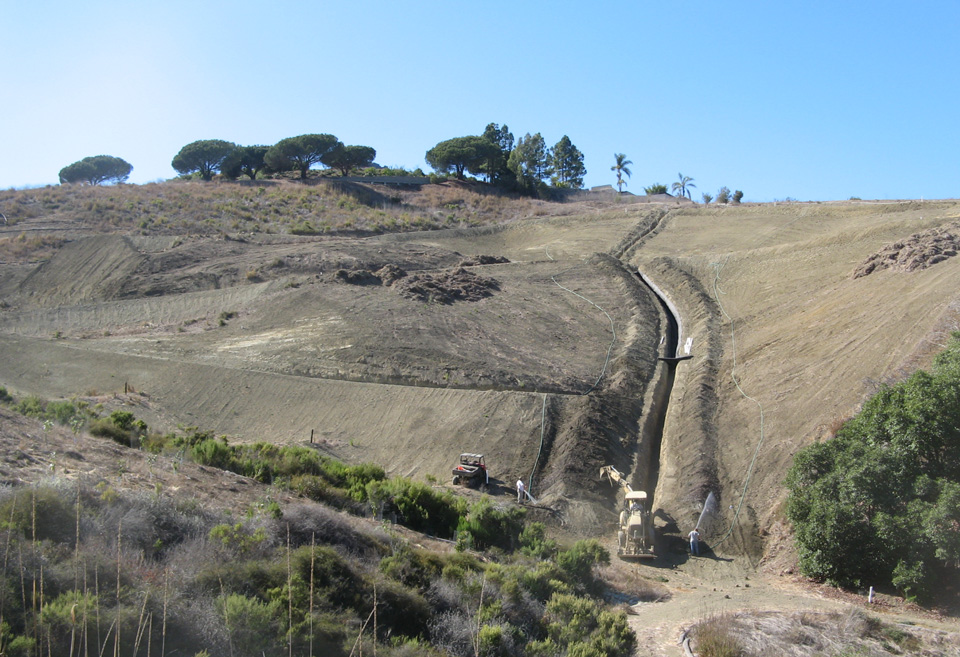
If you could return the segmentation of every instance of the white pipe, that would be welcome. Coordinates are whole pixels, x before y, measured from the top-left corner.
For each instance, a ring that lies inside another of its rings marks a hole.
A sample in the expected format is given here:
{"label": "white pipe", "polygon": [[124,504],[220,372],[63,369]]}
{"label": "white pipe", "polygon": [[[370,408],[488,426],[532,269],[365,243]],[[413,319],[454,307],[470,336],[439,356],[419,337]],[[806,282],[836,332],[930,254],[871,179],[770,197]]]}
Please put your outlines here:
{"label": "white pipe", "polygon": [[683,325],[682,318],[678,309],[672,302],[668,295],[646,275],[638,269],[637,273],[644,282],[648,285],[667,307],[674,317],[677,324],[677,337],[676,348],[674,356],[679,357],[680,344],[683,338]]}

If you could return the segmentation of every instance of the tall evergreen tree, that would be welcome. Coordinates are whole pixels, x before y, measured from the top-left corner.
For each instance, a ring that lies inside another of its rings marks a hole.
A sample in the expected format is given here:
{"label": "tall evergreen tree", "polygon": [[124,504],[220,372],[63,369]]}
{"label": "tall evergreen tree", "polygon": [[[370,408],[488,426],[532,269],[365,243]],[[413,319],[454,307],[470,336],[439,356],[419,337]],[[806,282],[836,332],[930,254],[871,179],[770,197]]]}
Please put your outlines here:
{"label": "tall evergreen tree", "polygon": [[514,137],[507,125],[500,126],[495,123],[490,123],[486,127],[482,136],[496,145],[497,149],[484,166],[484,170],[491,184],[504,185],[511,176],[511,172],[507,166],[508,158],[514,147]]}
{"label": "tall evergreen tree", "polygon": [[550,176],[550,168],[546,146],[543,137],[538,133],[532,136],[528,133],[520,139],[508,158],[508,166],[515,176],[519,188],[532,192],[543,186],[543,181]]}
{"label": "tall evergreen tree", "polygon": [[561,139],[551,150],[549,156],[552,172],[551,180],[554,187],[578,189],[583,186],[583,178],[586,172],[583,160],[583,154],[573,145],[568,136],[564,135]]}

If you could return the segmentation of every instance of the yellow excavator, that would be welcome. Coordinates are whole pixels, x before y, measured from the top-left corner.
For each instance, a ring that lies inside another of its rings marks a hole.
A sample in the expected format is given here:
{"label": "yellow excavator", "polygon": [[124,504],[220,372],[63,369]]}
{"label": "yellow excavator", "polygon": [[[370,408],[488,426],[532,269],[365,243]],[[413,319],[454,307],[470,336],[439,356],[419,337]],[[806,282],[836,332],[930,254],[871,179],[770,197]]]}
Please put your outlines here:
{"label": "yellow excavator", "polygon": [[618,555],[623,559],[652,559],[656,557],[654,550],[654,532],[647,494],[645,491],[634,491],[623,475],[612,464],[601,468],[600,473],[601,479],[606,478],[613,484],[618,484],[624,491],[623,507],[619,515],[618,546]]}

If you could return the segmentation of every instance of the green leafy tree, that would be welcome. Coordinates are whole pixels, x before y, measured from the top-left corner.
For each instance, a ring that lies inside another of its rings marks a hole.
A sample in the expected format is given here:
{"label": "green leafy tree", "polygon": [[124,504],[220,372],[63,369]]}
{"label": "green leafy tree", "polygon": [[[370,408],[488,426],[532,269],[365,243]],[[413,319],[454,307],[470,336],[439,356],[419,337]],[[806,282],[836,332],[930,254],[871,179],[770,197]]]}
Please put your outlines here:
{"label": "green leafy tree", "polygon": [[491,184],[503,186],[510,186],[513,182],[512,173],[507,166],[508,158],[514,147],[515,140],[507,125],[500,126],[495,123],[490,123],[486,127],[482,136],[498,146],[496,151],[491,151],[491,157],[484,166],[484,170]]}
{"label": "green leafy tree", "polygon": [[704,204],[706,205],[710,204],[714,197],[710,194],[706,192],[702,194],[702,199]]}
{"label": "green leafy tree", "polygon": [[440,173],[453,173],[457,179],[464,179],[466,171],[475,174],[482,174],[486,165],[495,157],[499,147],[488,139],[477,136],[465,136],[442,141],[426,152],[425,160],[434,170]]}
{"label": "green leafy tree", "polygon": [[268,166],[278,171],[294,169],[299,170],[301,180],[306,180],[307,172],[315,165],[323,163],[323,158],[343,144],[334,136],[329,134],[307,134],[281,140],[269,149],[265,155],[265,161]]}
{"label": "green leafy tree", "polygon": [[798,453],[787,476],[788,498],[787,513],[794,526],[800,566],[805,574],[845,586],[891,583],[909,596],[924,597],[939,580],[960,564],[960,358],[960,333],[954,333],[944,352],[935,359],[933,372],[918,371],[902,383],[882,387],[830,441],[809,446]]}
{"label": "green leafy tree", "polygon": [[508,159],[508,167],[514,175],[518,186],[523,190],[530,192],[539,192],[545,179],[549,177],[551,173],[546,144],[539,132],[531,136],[528,132],[524,137],[520,138]]}
{"label": "green leafy tree", "polygon": [[730,200],[731,194],[729,188],[724,186],[718,190],[716,198],[716,202],[722,204],[728,204]]}
{"label": "green leafy tree", "polygon": [[242,175],[246,175],[251,180],[255,180],[260,172],[266,169],[265,155],[270,147],[262,145],[242,146],[236,148],[225,158],[220,167],[221,173],[229,179],[234,180]]}
{"label": "green leafy tree", "polygon": [[342,144],[329,152],[321,158],[322,163],[329,167],[339,170],[344,177],[349,175],[350,171],[356,168],[360,168],[370,166],[376,157],[376,150],[368,146],[355,145],[345,146]]}
{"label": "green leafy tree", "polygon": [[222,140],[199,140],[184,146],[172,160],[172,167],[182,175],[198,172],[204,181],[210,181],[214,173],[218,172],[223,162],[237,147],[234,143]]}
{"label": "green leafy tree", "polygon": [[923,523],[924,531],[934,548],[936,558],[945,562],[960,566],[960,483],[953,481],[942,481],[936,504],[932,504],[923,516]]}
{"label": "green leafy tree", "polygon": [[733,194],[732,200],[734,204],[740,204],[741,201],[743,196],[743,192],[739,190],[736,190]]}
{"label": "green leafy tree", "polygon": [[653,185],[644,188],[645,194],[649,195],[653,195],[666,194],[668,190],[665,184],[658,183],[654,183]]}
{"label": "green leafy tree", "polygon": [[619,153],[615,155],[615,163],[610,170],[615,172],[617,176],[617,182],[618,192],[622,194],[622,186],[628,183],[622,179],[624,174],[629,178],[632,174],[630,169],[628,168],[632,163],[632,161],[628,160],[625,154]]}
{"label": "green leafy tree", "polygon": [[673,191],[682,197],[691,198],[690,188],[694,188],[697,186],[693,184],[693,178],[678,173],[679,180],[673,183],[671,187]]}
{"label": "green leafy tree", "polygon": [[61,183],[85,183],[93,185],[98,185],[106,182],[121,183],[127,180],[133,168],[130,164],[121,158],[105,155],[97,155],[84,158],[61,169],[59,173],[59,179]]}
{"label": "green leafy tree", "polygon": [[583,178],[586,173],[583,154],[573,145],[568,136],[564,135],[561,139],[551,150],[549,154],[552,184],[556,187],[578,189],[583,186]]}

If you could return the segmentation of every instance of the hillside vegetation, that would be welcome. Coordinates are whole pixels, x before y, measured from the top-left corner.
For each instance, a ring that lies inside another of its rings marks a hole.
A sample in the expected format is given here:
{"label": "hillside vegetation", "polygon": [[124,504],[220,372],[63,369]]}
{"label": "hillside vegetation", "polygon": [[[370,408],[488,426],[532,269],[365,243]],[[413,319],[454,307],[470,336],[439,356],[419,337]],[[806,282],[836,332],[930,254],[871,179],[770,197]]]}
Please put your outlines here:
{"label": "hillside vegetation", "polygon": [[[492,505],[486,496],[469,505],[461,498],[404,480],[387,480],[376,467],[343,466],[302,448],[273,449],[263,446],[244,455],[244,464],[275,483],[244,505],[222,507],[177,491],[214,474],[185,462],[173,447],[186,446],[192,461],[230,468],[215,455],[220,441],[201,435],[175,437],[166,450],[155,436],[144,435],[143,450],[154,456],[143,460],[128,447],[116,452],[113,465],[86,439],[71,438],[52,418],[68,419],[65,406],[33,399],[16,402],[17,409],[48,419],[42,443],[69,449],[38,478],[22,472],[29,484],[0,490],[0,536],[4,554],[0,600],[0,644],[7,655],[173,654],[210,655],[351,654],[362,641],[388,655],[552,655],[571,651],[586,655],[629,655],[635,643],[622,612],[611,612],[598,596],[603,587],[595,569],[610,559],[597,541],[580,541],[565,547],[546,537],[542,523],[523,523],[523,510]],[[431,550],[418,545],[398,526],[365,522],[329,508],[331,503],[361,515],[399,518],[400,524],[453,533],[438,523],[445,514],[458,526],[458,550],[434,542]],[[0,408],[5,443],[28,440],[32,426]],[[318,493],[298,502],[271,493],[289,488],[304,494],[307,486]],[[109,419],[116,430],[131,423],[116,412]]]}
{"label": "hillside vegetation", "polygon": [[[308,185],[294,184],[281,179],[251,183],[206,184],[194,182],[157,183],[143,185],[93,186],[72,185],[26,190],[0,190],[0,208],[8,220],[4,228],[55,229],[90,232],[132,231],[144,235],[212,235],[227,233],[321,235],[325,234],[358,235],[494,224],[533,214],[536,201],[515,199],[491,189],[484,193],[462,191],[455,183],[427,186],[421,191],[415,191],[342,182],[317,180]],[[28,236],[15,234],[0,241],[0,258],[6,260],[30,256],[17,249],[17,240],[22,244]],[[27,224],[42,218],[42,227]]]}

